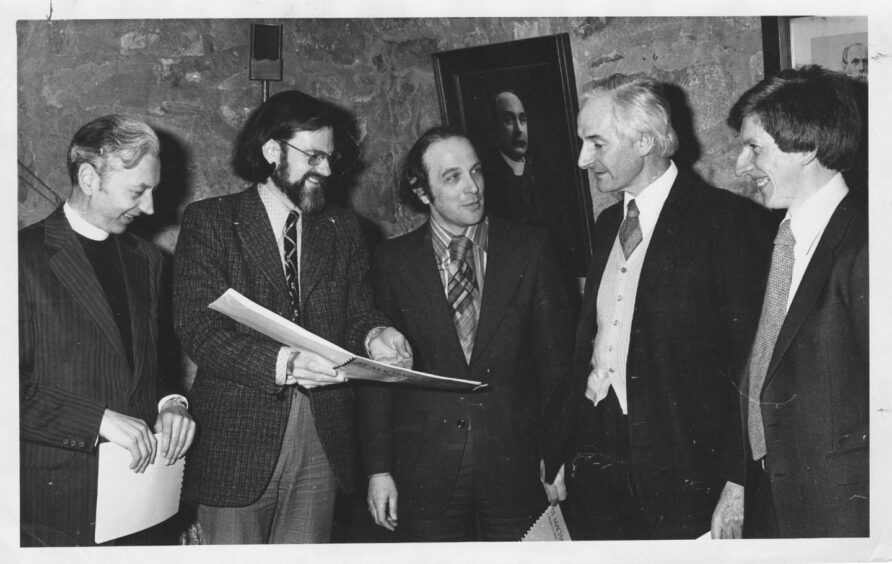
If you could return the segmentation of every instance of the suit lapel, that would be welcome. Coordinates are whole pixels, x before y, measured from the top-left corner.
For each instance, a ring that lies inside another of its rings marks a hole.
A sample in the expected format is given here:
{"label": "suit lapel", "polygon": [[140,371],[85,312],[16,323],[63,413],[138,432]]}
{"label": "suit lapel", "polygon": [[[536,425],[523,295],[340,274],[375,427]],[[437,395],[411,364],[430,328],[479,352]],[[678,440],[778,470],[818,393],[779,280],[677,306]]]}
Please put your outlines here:
{"label": "suit lapel", "polygon": [[413,233],[413,240],[401,263],[396,267],[395,279],[408,281],[405,287],[408,299],[406,309],[413,312],[413,316],[425,320],[425,324],[432,330],[435,341],[448,348],[451,355],[461,359],[461,363],[465,364],[465,357],[453,321],[453,311],[446,297],[433,251],[429,223]]}
{"label": "suit lapel", "polygon": [[303,214],[301,247],[300,270],[301,310],[302,312],[308,297],[323,277],[334,257],[336,238],[331,232],[335,229],[334,218],[328,214],[324,213],[316,215]]}
{"label": "suit lapel", "polygon": [[643,263],[636,295],[636,311],[645,303],[650,291],[657,279],[659,273],[670,254],[690,202],[688,181],[684,177],[680,170],[678,175],[661,210],[649,243]]}
{"label": "suit lapel", "polygon": [[623,218],[622,202],[609,207],[602,212],[596,225],[595,246],[591,263],[588,271],[583,305],[578,325],[578,335],[589,339],[593,338],[596,330],[597,316],[597,297],[602,277]]}
{"label": "suit lapel", "polygon": [[482,299],[474,345],[471,358],[472,365],[482,354],[496,333],[528,263],[528,258],[516,252],[515,242],[509,239],[501,223],[495,219],[490,219],[486,269]]}
{"label": "suit lapel", "polygon": [[94,321],[116,351],[126,358],[126,352],[106,296],[85,253],[61,208],[47,219],[45,240],[48,247],[58,249],[48,262],[50,268],[69,292],[73,300],[82,307],[86,315]]}
{"label": "suit lapel", "polygon": [[290,296],[285,279],[284,271],[281,258],[268,216],[255,186],[243,192],[236,214],[236,231],[240,240],[245,253],[258,267],[271,285],[285,299],[290,301]]}
{"label": "suit lapel", "polygon": [[768,368],[763,389],[765,389],[808,314],[813,310],[815,304],[825,285],[834,263],[835,249],[843,238],[853,217],[851,210],[852,197],[850,193],[839,205],[832,215],[823,233],[795,294],[777,339]]}

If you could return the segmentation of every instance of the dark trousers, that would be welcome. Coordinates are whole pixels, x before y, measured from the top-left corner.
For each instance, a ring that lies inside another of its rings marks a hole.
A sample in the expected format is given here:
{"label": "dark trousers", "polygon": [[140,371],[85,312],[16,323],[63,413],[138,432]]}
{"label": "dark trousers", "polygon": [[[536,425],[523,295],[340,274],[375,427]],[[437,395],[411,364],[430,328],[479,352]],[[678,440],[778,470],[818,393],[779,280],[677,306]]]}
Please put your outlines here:
{"label": "dark trousers", "polygon": [[750,459],[747,468],[747,475],[744,500],[744,525],[743,534],[744,538],[778,538],[779,533],[769,474],[761,462],[755,462]]}
{"label": "dark trousers", "polygon": [[402,541],[417,542],[496,541],[519,541],[536,520],[541,512],[548,507],[544,502],[539,513],[530,513],[519,515],[505,514],[504,509],[492,501],[485,488],[480,487],[475,479],[475,467],[473,442],[474,434],[473,428],[467,435],[463,456],[453,495],[443,515],[436,518],[411,518],[400,515],[397,531]]}
{"label": "dark trousers", "polygon": [[644,509],[647,505],[640,495],[631,464],[628,415],[623,414],[612,386],[606,397],[594,407],[587,399],[579,421],[576,455],[565,466],[568,497],[563,505],[571,537],[575,540],[612,540],[694,538],[696,534],[685,535],[680,532],[678,523],[662,523],[649,516]]}

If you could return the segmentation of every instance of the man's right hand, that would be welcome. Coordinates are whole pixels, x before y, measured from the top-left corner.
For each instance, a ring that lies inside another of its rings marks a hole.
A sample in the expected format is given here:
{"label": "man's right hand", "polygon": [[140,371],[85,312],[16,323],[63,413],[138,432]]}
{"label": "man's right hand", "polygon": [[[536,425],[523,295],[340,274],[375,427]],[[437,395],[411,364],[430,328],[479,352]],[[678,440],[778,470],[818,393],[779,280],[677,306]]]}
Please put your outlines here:
{"label": "man's right hand", "polygon": [[145,421],[106,409],[101,420],[99,431],[99,436],[130,451],[132,458],[131,469],[138,473],[144,472],[148,465],[154,462],[156,451],[156,439]]}
{"label": "man's right hand", "polygon": [[368,494],[367,499],[369,510],[376,524],[394,532],[397,525],[397,490],[395,482],[389,473],[371,475],[369,479]]}
{"label": "man's right hand", "polygon": [[296,384],[308,389],[316,387],[346,382],[344,377],[331,367],[332,362],[314,353],[306,351],[301,352],[294,350],[286,371],[285,385],[292,385]]}

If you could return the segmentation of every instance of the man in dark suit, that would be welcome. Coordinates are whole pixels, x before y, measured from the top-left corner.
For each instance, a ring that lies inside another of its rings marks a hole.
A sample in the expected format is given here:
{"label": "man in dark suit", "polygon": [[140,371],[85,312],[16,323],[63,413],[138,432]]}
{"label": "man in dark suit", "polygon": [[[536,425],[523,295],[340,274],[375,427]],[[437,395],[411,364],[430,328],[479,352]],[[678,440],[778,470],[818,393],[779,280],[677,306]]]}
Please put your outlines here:
{"label": "man in dark suit", "polygon": [[670,158],[678,146],[667,103],[655,81],[616,75],[586,85],[577,130],[583,144],[578,166],[589,170],[596,188],[603,193],[621,193],[624,199],[599,215],[594,235],[596,245],[588,274],[577,335],[574,368],[579,403],[575,455],[568,470],[571,530],[574,539],[642,539],[695,538],[712,529],[713,536],[740,536],[742,510],[733,515],[730,501],[743,493],[739,434],[738,401],[734,368],[743,363],[757,322],[768,239],[762,211],[753,203],[707,185],[687,171],[678,169]]}
{"label": "man in dark suit", "polygon": [[869,441],[868,234],[867,213],[861,199],[850,193],[841,173],[851,165],[858,150],[861,122],[849,79],[815,66],[784,70],[752,87],[733,105],[728,122],[739,134],[742,147],[736,163],[736,173],[753,179],[767,208],[788,210],[777,234],[758,330],[741,386],[747,466],[744,531],[747,537],[840,537],[869,535]]}
{"label": "man in dark suit", "polygon": [[411,365],[411,353],[404,340],[373,307],[366,250],[355,215],[325,202],[324,184],[338,156],[334,150],[333,115],[329,105],[294,90],[276,94],[252,113],[237,139],[233,157],[234,172],[253,185],[239,193],[194,203],[186,209],[176,252],[174,275],[175,326],[185,349],[199,368],[190,395],[201,428],[184,477],[184,497],[199,503],[197,517],[206,544],[329,542],[337,487],[349,492],[355,485],[354,391],[328,362],[312,353],[295,351],[206,307],[230,287],[311,332],[355,353]]}
{"label": "man in dark suit", "polygon": [[[140,473],[160,455],[168,465],[184,454],[191,444],[195,429],[182,396],[168,395],[158,401],[163,389],[158,372],[158,310],[162,256],[150,243],[125,232],[136,217],[153,213],[153,191],[159,181],[159,140],[148,124],[122,116],[110,115],[91,121],[76,133],[68,150],[68,170],[73,189],[67,202],[44,220],[19,232],[19,326],[21,490],[21,541],[23,546],[94,545],[98,465],[97,444],[100,438],[127,448],[132,456],[131,469]],[[135,540],[131,537],[117,540],[124,545]],[[162,435],[159,446],[151,429]]]}
{"label": "man in dark suit", "polygon": [[369,478],[368,504],[375,522],[413,541],[519,540],[547,505],[564,497],[562,479],[556,479],[560,465],[560,443],[555,439],[565,433],[570,395],[569,363],[572,339],[568,308],[556,261],[542,231],[484,216],[484,179],[476,152],[466,136],[441,128],[426,131],[409,152],[402,177],[402,194],[406,202],[419,201],[430,208],[430,220],[417,230],[379,246],[372,270],[376,294],[383,311],[412,343],[416,369],[444,376],[483,381],[488,386],[480,390],[449,391],[365,384],[360,388],[359,421],[364,468]]}

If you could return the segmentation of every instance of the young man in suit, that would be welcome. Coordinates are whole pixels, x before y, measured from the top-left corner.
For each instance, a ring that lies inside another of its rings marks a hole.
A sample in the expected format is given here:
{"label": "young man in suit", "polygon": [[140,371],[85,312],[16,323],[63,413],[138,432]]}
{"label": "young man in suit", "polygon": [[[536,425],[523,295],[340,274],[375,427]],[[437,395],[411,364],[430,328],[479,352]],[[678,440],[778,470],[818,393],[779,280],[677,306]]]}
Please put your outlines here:
{"label": "young man in suit", "polygon": [[369,477],[368,504],[375,522],[412,541],[519,540],[548,505],[564,497],[562,479],[555,479],[560,465],[560,441],[568,422],[570,390],[569,360],[572,353],[572,327],[557,263],[542,231],[484,215],[484,178],[476,151],[466,136],[440,127],[425,132],[408,153],[400,186],[404,200],[429,206],[430,220],[413,232],[383,243],[375,254],[372,273],[376,295],[384,312],[412,343],[416,369],[444,376],[483,381],[486,389],[451,391],[364,384],[360,389],[359,420],[364,469]]}
{"label": "young man in suit", "polygon": [[[125,231],[138,216],[153,213],[153,191],[160,181],[159,140],[148,124],[120,115],[106,115],[88,123],[75,134],[68,151],[68,171],[73,187],[68,201],[44,220],[19,232],[19,327],[21,490],[21,541],[23,546],[94,545],[99,439],[107,440],[130,450],[133,472],[143,472],[151,463],[172,463],[189,449],[195,428],[183,396],[168,395],[158,400],[165,386],[158,380],[158,314],[162,256],[150,243]],[[115,542],[126,545],[134,538],[123,538]],[[159,445],[151,430],[162,435]]]}
{"label": "young man in suit", "polygon": [[767,208],[788,210],[776,236],[769,278],[750,361],[741,385],[747,465],[744,531],[748,537],[836,537],[869,535],[869,403],[868,236],[867,213],[861,199],[849,192],[841,173],[851,165],[858,150],[861,123],[849,78],[814,66],[784,70],[749,89],[733,106],[727,123],[739,132],[741,146],[735,173],[752,178]]}
{"label": "young man in suit", "polygon": [[411,353],[403,338],[372,305],[367,253],[355,215],[326,202],[324,187],[336,160],[333,112],[327,104],[294,90],[275,94],[251,114],[236,141],[232,168],[252,185],[242,192],[192,203],[186,210],[176,252],[174,274],[174,309],[177,334],[198,369],[190,397],[202,429],[186,469],[183,496],[199,504],[197,514],[203,542],[215,544],[270,543],[322,543],[330,540],[336,490],[352,491],[355,477],[353,390],[329,363],[316,355],[287,347],[206,307],[229,288],[353,353],[411,365]]}
{"label": "young man in suit", "polygon": [[575,455],[568,470],[571,530],[575,539],[693,539],[712,529],[713,537],[740,537],[742,511],[733,514],[731,500],[742,494],[743,475],[739,440],[738,395],[735,375],[745,359],[757,321],[769,238],[762,211],[755,205],[728,192],[707,185],[690,172],[676,167],[671,158],[679,142],[671,125],[669,105],[654,80],[615,75],[585,86],[577,126],[582,145],[578,165],[590,171],[596,190],[623,196],[620,202],[602,212],[596,223],[594,256],[588,272],[577,335],[574,365],[579,403]]}

